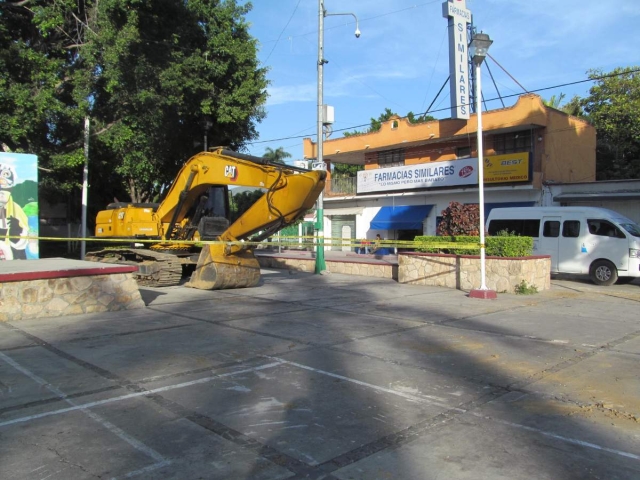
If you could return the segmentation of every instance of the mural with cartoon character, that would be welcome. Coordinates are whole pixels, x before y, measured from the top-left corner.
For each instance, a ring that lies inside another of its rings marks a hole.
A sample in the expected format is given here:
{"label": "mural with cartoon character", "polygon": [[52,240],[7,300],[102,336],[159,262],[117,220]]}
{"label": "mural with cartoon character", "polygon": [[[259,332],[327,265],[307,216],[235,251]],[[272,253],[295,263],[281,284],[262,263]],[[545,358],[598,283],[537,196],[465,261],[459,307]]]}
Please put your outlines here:
{"label": "mural with cartoon character", "polygon": [[29,179],[19,182],[18,167],[30,177],[37,176],[37,156],[24,154],[4,154],[0,155],[0,260],[21,260],[38,258],[38,245],[37,240],[31,240],[27,237],[37,237],[38,230],[37,182]]}

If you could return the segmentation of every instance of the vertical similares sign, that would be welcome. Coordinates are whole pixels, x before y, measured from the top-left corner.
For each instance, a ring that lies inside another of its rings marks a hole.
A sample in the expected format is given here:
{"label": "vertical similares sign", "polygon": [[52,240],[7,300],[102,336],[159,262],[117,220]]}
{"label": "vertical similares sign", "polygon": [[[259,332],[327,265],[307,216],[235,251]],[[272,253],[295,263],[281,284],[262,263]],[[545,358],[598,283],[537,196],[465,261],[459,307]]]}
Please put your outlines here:
{"label": "vertical similares sign", "polygon": [[443,4],[443,16],[449,19],[449,45],[450,81],[451,117],[457,119],[469,119],[470,107],[470,92],[468,64],[468,50],[467,25],[472,23],[472,16],[470,11],[466,9],[466,0],[449,0]]}
{"label": "vertical similares sign", "polygon": [[38,200],[37,156],[29,154],[0,153],[0,260],[38,259],[39,255],[38,241],[27,237],[37,237],[39,229]]}

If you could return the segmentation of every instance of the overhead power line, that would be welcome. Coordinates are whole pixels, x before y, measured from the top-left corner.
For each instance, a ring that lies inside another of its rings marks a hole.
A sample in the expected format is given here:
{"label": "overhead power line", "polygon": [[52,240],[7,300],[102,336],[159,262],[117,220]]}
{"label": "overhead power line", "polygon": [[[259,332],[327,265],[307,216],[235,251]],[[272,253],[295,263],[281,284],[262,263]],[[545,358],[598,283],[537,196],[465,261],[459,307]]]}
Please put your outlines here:
{"label": "overhead power line", "polygon": [[[603,75],[596,77],[580,80],[532,90],[530,90],[526,93],[536,93],[554,89],[586,83],[624,75],[640,73],[640,67],[639,69]],[[301,138],[308,138],[308,135],[303,135],[301,136],[289,136],[280,138],[250,142],[246,143],[252,145]],[[371,126],[371,122],[333,130],[334,133],[338,132],[351,130]],[[485,102],[494,101],[507,98],[518,97],[523,94],[516,93],[500,97],[494,97],[489,99],[485,99]],[[430,111],[429,110],[413,115],[418,116],[450,110],[450,106]],[[406,116],[400,118],[406,118]]]}
{"label": "overhead power line", "polygon": [[298,1],[293,11],[286,24],[283,28],[273,46],[270,52],[267,57],[264,61],[263,63],[267,64],[266,63],[275,49],[282,35],[288,26],[296,12],[301,1],[302,0],[298,0]]}

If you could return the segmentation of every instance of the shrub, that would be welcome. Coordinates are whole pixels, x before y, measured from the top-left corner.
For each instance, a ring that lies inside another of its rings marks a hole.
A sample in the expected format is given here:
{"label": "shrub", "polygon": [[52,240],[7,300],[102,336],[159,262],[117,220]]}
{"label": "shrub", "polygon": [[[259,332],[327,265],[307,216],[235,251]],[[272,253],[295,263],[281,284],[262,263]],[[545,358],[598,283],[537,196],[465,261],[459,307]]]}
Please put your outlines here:
{"label": "shrub", "polygon": [[513,236],[494,236],[490,237],[485,237],[485,241],[486,255],[490,256],[505,257],[522,257],[531,256],[533,249],[533,238],[529,237]]}
{"label": "shrub", "polygon": [[[416,242],[416,251],[420,251],[430,253],[443,253],[459,255],[480,255],[479,241],[479,237],[475,236],[417,236],[414,241]],[[491,237],[485,237],[485,252],[487,256],[508,257],[522,257],[531,256],[533,249],[533,240],[531,237],[509,236],[493,236]],[[458,243],[468,245],[470,244],[476,246],[473,248],[456,248],[450,245]],[[430,246],[419,246],[420,242]]]}
{"label": "shrub", "polygon": [[526,281],[522,280],[519,284],[514,287],[514,290],[516,294],[525,295],[529,295],[538,293],[538,288],[534,285],[528,285]]}
{"label": "shrub", "polygon": [[445,236],[468,235],[479,235],[479,227],[480,221],[479,212],[479,208],[477,204],[461,204],[457,202],[450,202],[449,206],[441,212],[442,219],[438,226],[437,231],[438,235]]}

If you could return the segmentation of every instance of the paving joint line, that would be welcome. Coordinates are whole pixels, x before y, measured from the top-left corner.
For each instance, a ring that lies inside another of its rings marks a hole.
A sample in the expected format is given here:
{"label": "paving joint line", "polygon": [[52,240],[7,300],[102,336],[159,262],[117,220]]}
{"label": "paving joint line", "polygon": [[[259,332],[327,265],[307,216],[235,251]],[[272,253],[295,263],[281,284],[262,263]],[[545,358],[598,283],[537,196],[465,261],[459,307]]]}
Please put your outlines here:
{"label": "paving joint line", "polygon": [[305,475],[309,472],[309,465],[293,457],[219,422],[208,416],[194,411],[162,396],[163,395],[153,394],[145,397],[175,415],[179,418],[183,418],[200,427],[238,446],[254,452],[272,463],[286,468],[293,473]]}
{"label": "paving joint line", "polygon": [[518,390],[522,389],[543,379],[552,374],[559,372],[606,351],[616,351],[612,348],[640,336],[640,330],[637,330],[605,344],[601,346],[588,351],[582,352],[547,369],[545,369],[529,377],[521,384],[517,382],[509,385],[510,388],[514,388]]}
{"label": "paving joint line", "polygon": [[[243,316],[236,318],[221,320],[210,320],[197,317],[186,314],[165,311],[150,307],[146,307],[158,313],[166,314],[170,314],[174,316],[196,321],[208,323],[214,325],[223,325],[227,323],[245,319],[249,319],[254,318],[249,316]],[[281,312],[274,312],[257,315],[255,318],[260,318],[293,313],[306,312],[314,309],[310,307],[303,307],[303,308]]]}
{"label": "paving joint line", "polygon": [[[607,345],[593,351],[579,355],[578,358],[571,359],[561,363],[550,369],[545,370],[544,372],[554,373],[577,363],[604,350],[609,350],[618,345],[632,339],[640,335],[640,331],[638,331],[621,337],[621,338],[608,343]],[[41,345],[48,349],[54,353],[58,354],[72,361],[75,360],[80,365],[86,368],[89,368],[97,373],[104,372],[108,374],[108,379],[119,378],[117,375],[83,361],[61,351],[45,342]],[[388,438],[395,438],[399,440],[392,442],[396,445],[399,445],[409,441],[414,437],[408,438],[408,436],[404,442],[400,436],[403,432],[411,430],[415,431],[420,427],[425,425],[420,424],[417,424],[409,427],[403,431],[394,433],[375,441],[367,445],[372,445],[384,441]],[[504,387],[500,387],[502,393],[497,394],[497,392],[490,392],[479,398],[483,398],[490,394],[493,397],[479,404],[475,407],[470,408],[468,411],[481,405],[498,399],[514,390],[512,389],[504,389]],[[431,424],[436,425],[443,422],[438,421],[438,417],[444,416],[451,412],[447,411],[442,413],[435,417],[424,422],[428,422],[427,428],[423,429],[426,430],[431,428]],[[358,461],[371,455],[382,449],[389,448],[389,445],[382,448],[355,460],[349,460],[348,464]],[[341,455],[333,459],[320,465],[324,465],[331,463],[334,464],[340,464]],[[123,387],[128,388],[132,388],[137,387],[138,391],[142,392],[146,391],[142,388],[129,382]],[[39,338],[18,329],[16,327],[15,330],[19,331],[30,338]],[[331,345],[314,345],[314,348],[331,348]],[[436,323],[426,323],[417,327],[413,327],[410,329],[418,328],[422,328],[422,327],[435,324]],[[248,332],[260,335],[271,336],[268,334],[248,330]],[[452,418],[454,418],[461,414],[459,406],[453,411],[457,413]],[[283,455],[280,451],[274,450],[275,454],[279,457]],[[478,400],[476,399],[466,403],[472,404]],[[305,474],[304,470],[293,473]],[[524,385],[529,385],[538,380],[535,380]],[[381,335],[388,335],[395,332],[389,332]],[[275,337],[286,340],[290,340],[289,338]],[[151,395],[145,395],[145,399],[151,397]],[[295,462],[299,462],[299,461],[290,457]],[[256,441],[257,445],[262,445],[261,443]],[[353,451],[343,455],[348,455],[355,451]],[[353,352],[342,352],[345,353],[353,354]],[[314,468],[317,470],[320,469],[320,466]],[[500,311],[492,312],[490,313],[499,313]],[[419,434],[420,433],[416,433],[416,439]],[[157,397],[164,398],[159,395]],[[352,454],[349,458],[353,458]],[[331,471],[335,471],[335,469],[331,469]],[[298,343],[296,340],[291,340]],[[208,323],[214,323],[205,321],[204,321]],[[514,386],[518,384],[511,384]],[[457,327],[453,326],[451,327],[455,328]],[[385,361],[385,359],[379,359]],[[448,421],[446,418],[444,421]],[[341,466],[336,468],[342,468]],[[365,448],[366,446],[360,447]],[[342,350],[336,349],[338,351]],[[269,448],[271,447],[263,446]]]}
{"label": "paving joint line", "polygon": [[124,337],[132,335],[136,335],[163,331],[177,329],[195,325],[195,323],[189,323],[191,324],[175,325],[142,330],[135,330],[126,332],[112,333],[101,334],[93,336],[78,337],[68,340],[69,343],[75,343],[83,341],[93,340],[97,339],[115,337]]}
{"label": "paving joint line", "polygon": [[[133,392],[135,394],[124,396],[134,398],[138,392],[140,397],[148,398],[158,404],[158,398],[165,398],[152,391],[146,394],[147,390],[140,386],[132,382],[122,379],[117,375],[68,354],[54,347],[43,341],[43,346],[53,353],[93,371],[99,375],[112,380],[116,379],[122,388]],[[294,472],[306,473],[306,469],[302,469],[297,466],[298,460],[263,444],[254,439],[255,444],[261,447],[253,449],[265,453],[271,462],[278,462],[278,459],[286,459],[285,464],[295,468]],[[216,434],[222,429],[218,428],[212,431],[211,425],[222,425],[210,418],[208,422],[202,421],[202,416],[192,411],[189,416],[182,417]],[[237,436],[220,435],[228,440],[245,437],[242,433],[237,432]],[[19,332],[29,337],[36,337],[13,326]],[[89,404],[83,409],[81,405],[76,408],[88,411],[92,408]],[[229,427],[223,426],[227,434],[235,431]],[[246,442],[233,442],[240,446],[247,447]],[[96,402],[97,404],[110,403],[108,400],[101,402]],[[60,399],[68,402],[69,397],[61,398]],[[158,465],[164,465],[164,459]],[[153,465],[145,468],[156,467],[157,465]],[[66,410],[71,411],[74,407]],[[34,418],[38,418],[37,414]]]}
{"label": "paving joint line", "polygon": [[[146,455],[150,458],[155,461],[155,465],[166,465],[171,463],[158,452],[97,413],[93,412],[90,408],[86,408],[82,405],[75,402],[63,391],[27,368],[21,365],[12,358],[0,352],[0,359],[30,379],[42,388],[46,389],[60,398],[66,403],[71,406],[70,409],[78,410],[101,426],[136,450]],[[59,455],[61,459],[65,460],[63,456]]]}
{"label": "paving joint line", "polygon": [[317,466],[314,473],[323,474],[330,474],[340,469],[360,461],[384,450],[394,450],[406,444],[419,438],[428,432],[436,428],[442,427],[461,416],[503,395],[492,392],[487,392],[479,397],[464,403],[454,408],[449,409],[434,416],[398,431],[392,433],[350,451],[337,456]]}
{"label": "paving joint line", "polygon": [[[442,374],[442,370],[437,367],[426,367],[376,356],[368,354],[346,350],[331,346],[332,347],[325,347],[330,350],[349,355],[375,360],[405,368],[409,368],[420,371],[438,374]],[[512,390],[505,386],[486,381],[479,380],[473,377],[463,376],[456,377],[461,380],[481,386],[487,386],[493,389],[501,390],[505,390],[505,394],[511,392]],[[287,352],[289,354],[299,353],[302,350],[295,350],[297,351]],[[283,356],[287,354],[282,354]]]}
{"label": "paving joint line", "polygon": [[45,399],[2,408],[0,408],[0,417],[7,413],[18,411],[41,406],[50,405],[62,402],[67,398],[70,399],[77,399],[92,395],[123,389],[124,387],[120,385],[111,386],[87,391],[72,393],[74,394],[68,394],[63,398],[58,396]]}

